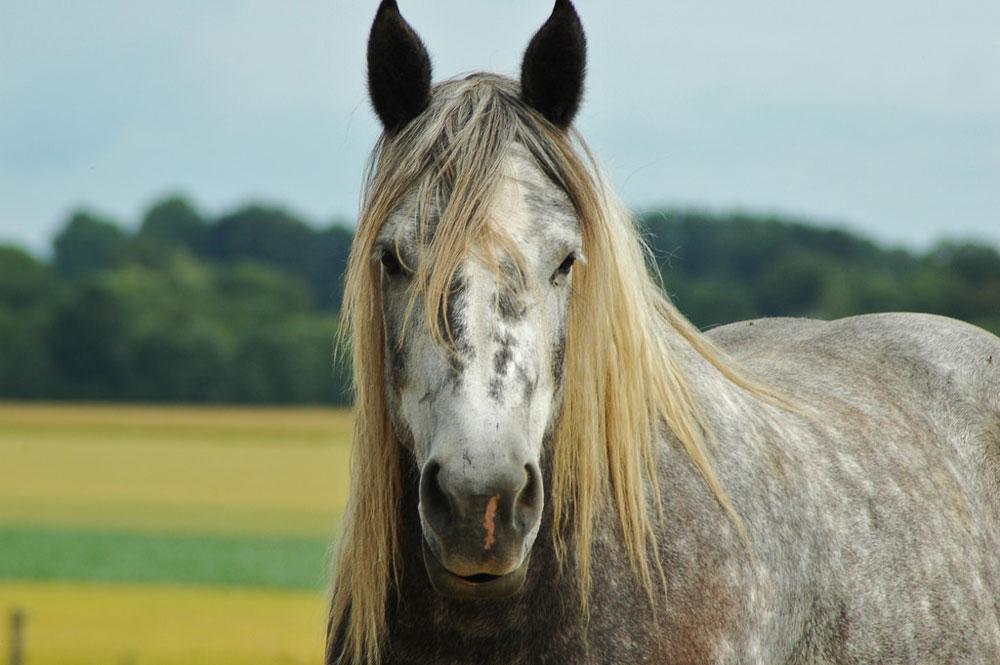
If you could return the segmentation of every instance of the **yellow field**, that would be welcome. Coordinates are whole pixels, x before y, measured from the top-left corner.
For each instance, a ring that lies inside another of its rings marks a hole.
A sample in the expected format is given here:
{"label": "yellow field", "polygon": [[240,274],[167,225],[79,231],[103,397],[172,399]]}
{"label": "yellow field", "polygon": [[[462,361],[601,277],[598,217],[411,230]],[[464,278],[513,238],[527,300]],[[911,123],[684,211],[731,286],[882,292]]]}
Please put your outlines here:
{"label": "yellow field", "polygon": [[[186,534],[308,539],[319,543],[331,537],[347,497],[351,419],[347,411],[319,409],[268,409],[0,404],[0,526],[84,533],[156,531],[161,534]],[[141,665],[249,665],[321,663],[326,606],[322,591],[236,588],[0,579],[0,662],[6,662],[8,612],[18,607],[26,612],[26,665],[120,664]],[[0,558],[11,543],[0,542]],[[73,556],[72,546],[59,554]]]}
{"label": "yellow field", "polygon": [[119,528],[153,530],[331,536],[348,491],[348,466],[351,421],[347,411],[308,409],[221,409],[178,407],[65,406],[0,404],[0,524]]}
{"label": "yellow field", "polygon": [[320,593],[206,588],[28,583],[0,582],[0,606],[5,614],[0,634],[0,657],[6,658],[6,609],[21,608],[27,617],[23,633],[27,665],[200,665],[318,664],[322,661],[326,606]]}

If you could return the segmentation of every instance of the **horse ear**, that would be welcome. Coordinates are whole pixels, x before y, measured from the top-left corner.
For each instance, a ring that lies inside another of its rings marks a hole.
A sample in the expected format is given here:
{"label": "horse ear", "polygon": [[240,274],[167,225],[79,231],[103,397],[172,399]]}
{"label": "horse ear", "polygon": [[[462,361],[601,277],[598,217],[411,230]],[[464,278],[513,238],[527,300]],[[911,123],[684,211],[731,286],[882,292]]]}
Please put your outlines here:
{"label": "horse ear", "polygon": [[372,105],[387,132],[398,131],[423,111],[430,102],[431,65],[426,49],[417,34],[401,16],[395,0],[382,0],[372,25],[367,48],[368,85]]}
{"label": "horse ear", "polygon": [[531,40],[523,58],[521,75],[522,97],[525,102],[539,111],[554,124],[564,128],[568,127],[577,112],[582,97],[586,54],[586,40],[579,17],[570,0],[556,0],[552,14]]}

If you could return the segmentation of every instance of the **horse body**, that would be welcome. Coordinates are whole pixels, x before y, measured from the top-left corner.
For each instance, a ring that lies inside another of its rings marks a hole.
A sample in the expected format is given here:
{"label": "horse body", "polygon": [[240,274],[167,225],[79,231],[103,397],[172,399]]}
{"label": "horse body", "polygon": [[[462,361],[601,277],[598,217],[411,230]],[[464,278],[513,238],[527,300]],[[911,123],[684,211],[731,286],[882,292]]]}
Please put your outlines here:
{"label": "horse body", "polygon": [[[669,436],[661,440],[660,481],[667,491],[657,532],[666,582],[653,613],[623,556],[619,530],[607,509],[595,537],[595,577],[588,623],[581,619],[573,575],[560,571],[551,550],[536,551],[523,593],[500,601],[459,601],[434,593],[422,570],[419,527],[412,519],[400,545],[407,555],[397,600],[391,601],[389,662],[410,663],[875,663],[898,662],[991,663],[1000,651],[998,461],[1000,450],[1000,375],[989,357],[1000,358],[998,339],[964,324],[924,315],[876,315],[830,322],[779,319],[731,324],[711,334],[728,351],[809,410],[809,414],[794,414],[750,400],[723,379],[693,383],[715,426],[718,445],[713,462],[747,526],[753,546],[753,556],[684,453]],[[689,377],[712,377],[715,373],[677,338],[678,354],[690,360]],[[551,527],[551,514],[542,520],[542,541]],[[415,493],[415,469],[411,469],[410,491]]]}
{"label": "horse body", "polygon": [[731,324],[702,335],[680,316],[647,275],[637,234],[596,171],[579,160],[569,129],[581,92],[584,39],[571,3],[561,0],[526,52],[521,82],[480,74],[430,87],[429,58],[391,0],[382,1],[368,46],[371,96],[384,127],[349,267],[344,309],[353,332],[357,409],[352,493],[338,547],[327,656],[329,663],[991,663],[1000,660],[1000,340],[971,326],[938,317],[908,314],[862,316],[831,322],[777,319]]}

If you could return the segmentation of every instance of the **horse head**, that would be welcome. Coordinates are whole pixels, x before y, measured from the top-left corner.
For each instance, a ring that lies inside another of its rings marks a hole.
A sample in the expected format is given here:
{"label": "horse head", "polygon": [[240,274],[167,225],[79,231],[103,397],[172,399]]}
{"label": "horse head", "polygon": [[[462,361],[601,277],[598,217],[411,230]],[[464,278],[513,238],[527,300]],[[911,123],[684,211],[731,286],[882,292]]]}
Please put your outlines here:
{"label": "horse head", "polygon": [[560,413],[564,357],[574,265],[583,259],[583,232],[569,195],[552,180],[541,143],[510,134],[518,125],[489,116],[499,94],[516,113],[533,115],[546,132],[565,135],[580,102],[584,64],[584,36],[571,3],[561,0],[526,49],[520,83],[484,74],[431,87],[429,58],[418,36],[402,18],[393,0],[382,1],[368,44],[369,93],[384,129],[382,154],[374,172],[385,213],[368,249],[377,277],[382,322],[386,411],[395,436],[419,468],[419,505],[401,508],[419,510],[426,570],[436,591],[457,598],[496,598],[516,593],[523,585],[544,505],[542,462]]}

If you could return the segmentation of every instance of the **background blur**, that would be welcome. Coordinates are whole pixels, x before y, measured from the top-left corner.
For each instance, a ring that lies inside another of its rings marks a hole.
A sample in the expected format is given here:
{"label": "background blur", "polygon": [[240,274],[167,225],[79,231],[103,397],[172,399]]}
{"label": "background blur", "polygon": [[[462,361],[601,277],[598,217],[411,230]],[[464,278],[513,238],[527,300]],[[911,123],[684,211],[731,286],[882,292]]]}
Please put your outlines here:
{"label": "background blur", "polygon": [[[0,400],[0,531],[0,664],[13,653],[9,614],[19,609],[24,663],[317,663],[322,649],[327,548],[346,498],[350,431],[348,369],[332,355],[344,271],[367,153],[380,131],[364,97],[364,46],[376,2],[215,2],[129,3],[119,0],[12,0],[0,6]],[[946,313],[1000,333],[1000,4],[986,0],[840,2],[658,2],[577,0],[589,41],[588,90],[578,126],[646,230],[664,282],[682,311],[702,328],[753,316],[792,315],[830,318],[868,311],[909,310]],[[480,68],[516,75],[523,48],[552,7],[540,0],[400,0],[401,9],[429,46],[437,80]]]}
{"label": "background blur", "polygon": [[[684,205],[719,210],[780,211],[850,228],[878,240],[919,250],[944,235],[1000,242],[1000,78],[1000,5],[992,0],[800,0],[622,1],[579,0],[578,6],[589,40],[587,91],[578,124],[627,202],[637,208]],[[377,0],[302,0],[290,5],[261,0],[228,0],[133,3],[122,0],[6,0],[0,10],[0,238],[44,253],[72,207],[86,205],[134,229],[152,202],[172,191],[183,192],[212,218],[254,199],[277,203],[323,225],[338,220],[350,223],[357,209],[362,167],[378,130],[365,96],[363,53]],[[428,44],[437,81],[481,68],[516,76],[525,44],[551,11],[551,0],[400,0],[401,11]]]}

